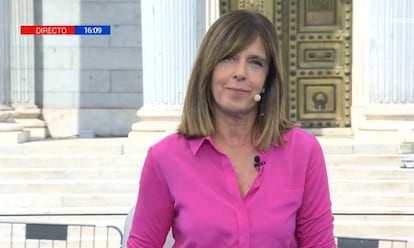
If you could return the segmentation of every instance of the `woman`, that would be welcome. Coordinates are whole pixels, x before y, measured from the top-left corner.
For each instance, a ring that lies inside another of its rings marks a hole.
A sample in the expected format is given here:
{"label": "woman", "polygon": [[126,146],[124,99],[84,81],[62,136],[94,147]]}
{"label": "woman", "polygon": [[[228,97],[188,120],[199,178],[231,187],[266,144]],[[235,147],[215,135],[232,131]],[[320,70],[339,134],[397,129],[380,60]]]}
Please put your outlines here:
{"label": "woman", "polygon": [[202,43],[192,71],[183,108],[182,119],[177,132],[165,138],[150,148],[142,172],[136,210],[128,243],[128,248],[147,247],[162,247],[171,226],[175,242],[174,247],[221,248],[236,247],[273,248],[308,247],[327,248],[336,247],[333,236],[333,220],[325,162],[319,143],[313,136],[295,126],[285,118],[284,96],[278,47],[274,27],[268,19],[260,14],[244,10],[238,10],[223,15],[211,26]]}

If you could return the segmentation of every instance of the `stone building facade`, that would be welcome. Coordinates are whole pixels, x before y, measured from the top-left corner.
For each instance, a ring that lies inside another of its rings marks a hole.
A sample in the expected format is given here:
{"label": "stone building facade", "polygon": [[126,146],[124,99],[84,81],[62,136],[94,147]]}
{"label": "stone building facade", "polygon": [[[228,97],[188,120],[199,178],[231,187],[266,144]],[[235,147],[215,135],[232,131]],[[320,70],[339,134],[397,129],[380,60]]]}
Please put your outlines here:
{"label": "stone building facade", "polygon": [[[222,1],[162,0],[104,0],[100,1],[88,0],[8,0],[0,2],[0,74],[0,139],[12,142],[23,142],[30,139],[103,136],[128,136],[132,138],[141,131],[164,131],[173,130],[178,122],[191,65],[205,30],[220,14]],[[354,136],[361,139],[375,140],[384,138],[397,141],[413,139],[414,121],[414,53],[411,43],[414,33],[414,4],[409,0],[388,1],[384,0],[333,0],[279,1],[230,1],[238,5],[249,6],[272,4],[283,2],[293,6],[301,4],[334,4],[345,3],[352,14],[351,42],[352,48],[350,125],[345,128],[323,128],[311,131],[329,135],[335,134]],[[19,29],[21,25],[111,25],[111,36],[57,36],[49,35],[39,36],[21,35]]]}

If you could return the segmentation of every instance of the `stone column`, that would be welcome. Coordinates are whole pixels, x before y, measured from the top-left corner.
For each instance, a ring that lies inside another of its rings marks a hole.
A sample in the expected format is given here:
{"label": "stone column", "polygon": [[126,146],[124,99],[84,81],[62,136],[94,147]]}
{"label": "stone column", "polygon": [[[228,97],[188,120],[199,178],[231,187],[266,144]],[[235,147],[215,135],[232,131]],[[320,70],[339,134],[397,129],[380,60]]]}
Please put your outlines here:
{"label": "stone column", "polygon": [[389,1],[385,0],[376,1],[370,0],[370,6],[372,9],[370,17],[370,35],[369,40],[370,44],[369,55],[370,66],[369,71],[370,78],[369,83],[369,99],[371,103],[380,104],[410,104],[414,107],[414,76],[413,72],[414,64],[414,52],[412,40],[414,37],[414,20],[413,18],[414,4],[411,0]]}
{"label": "stone column", "polygon": [[35,76],[34,37],[31,35],[20,35],[20,25],[34,25],[34,15],[33,0],[21,0],[17,1],[11,1],[11,28],[10,32],[11,38],[10,54],[11,68],[11,103],[16,111],[15,122],[22,124],[25,130],[29,130],[31,133],[31,139],[42,139],[46,137],[46,133],[45,122],[40,119],[41,112],[35,103]]}
{"label": "stone column", "polygon": [[414,5],[411,0],[392,1],[382,0],[362,0],[353,2],[354,19],[353,42],[353,116],[352,121],[354,130],[358,137],[366,139],[385,139],[398,142],[409,137],[413,137],[414,127],[414,76],[412,72],[414,67],[414,52],[411,41],[414,37],[414,23],[412,16]]}
{"label": "stone column", "polygon": [[14,118],[15,114],[14,109],[10,105],[10,90],[9,51],[9,14],[10,10],[9,1],[0,1],[0,29],[4,31],[0,33],[0,140],[2,144],[17,143],[21,143],[27,141],[29,138],[29,131],[23,131],[23,126],[15,122]]}
{"label": "stone column", "polygon": [[220,0],[210,0],[205,2],[206,6],[206,17],[205,21],[206,29],[205,28],[206,32],[210,26],[219,18],[220,14]]}
{"label": "stone column", "polygon": [[9,71],[9,57],[8,48],[9,44],[8,40],[9,36],[8,35],[9,31],[8,22],[8,16],[9,10],[8,1],[0,1],[0,29],[5,31],[0,33],[0,110],[9,109],[8,105],[10,101],[10,97],[9,92],[10,92]]}
{"label": "stone column", "polygon": [[180,119],[187,83],[190,73],[193,61],[195,58],[198,47],[205,30],[205,1],[179,0],[146,0],[141,2],[141,8],[143,76],[143,91],[144,99],[142,108],[138,110],[137,114],[140,121],[132,125],[132,130],[129,134],[129,137],[133,137],[144,131],[171,131],[176,129]]}

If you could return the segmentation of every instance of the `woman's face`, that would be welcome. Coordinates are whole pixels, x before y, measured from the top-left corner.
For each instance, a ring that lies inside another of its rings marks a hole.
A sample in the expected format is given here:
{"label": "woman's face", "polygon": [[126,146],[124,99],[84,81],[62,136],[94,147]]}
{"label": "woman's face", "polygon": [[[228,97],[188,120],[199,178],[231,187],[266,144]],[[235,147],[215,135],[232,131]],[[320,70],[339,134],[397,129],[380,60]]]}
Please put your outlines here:
{"label": "woman's face", "polygon": [[269,68],[269,64],[263,44],[259,37],[239,53],[230,55],[216,65],[213,71],[212,78],[212,92],[215,104],[214,109],[231,115],[240,115],[255,114],[257,102],[254,101],[254,96],[261,93],[263,89]]}

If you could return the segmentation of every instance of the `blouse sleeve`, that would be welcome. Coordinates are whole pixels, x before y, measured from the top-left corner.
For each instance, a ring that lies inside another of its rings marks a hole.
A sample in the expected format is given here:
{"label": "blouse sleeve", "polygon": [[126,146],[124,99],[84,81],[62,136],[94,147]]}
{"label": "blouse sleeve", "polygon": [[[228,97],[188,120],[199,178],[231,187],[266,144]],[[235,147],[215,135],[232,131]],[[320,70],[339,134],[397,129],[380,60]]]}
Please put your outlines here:
{"label": "blouse sleeve", "polygon": [[297,217],[297,227],[296,231],[300,248],[336,248],[333,232],[333,217],[331,208],[331,204],[326,166],[323,153],[321,147],[316,138],[314,138],[312,148],[310,152],[309,163],[307,169],[304,189],[304,193],[302,205],[299,210]]}
{"label": "blouse sleeve", "polygon": [[128,248],[162,248],[173,219],[174,213],[173,203],[169,191],[168,186],[164,178],[159,169],[159,165],[153,155],[151,148],[150,147],[145,161],[141,175],[139,190],[133,221],[128,241]]}

